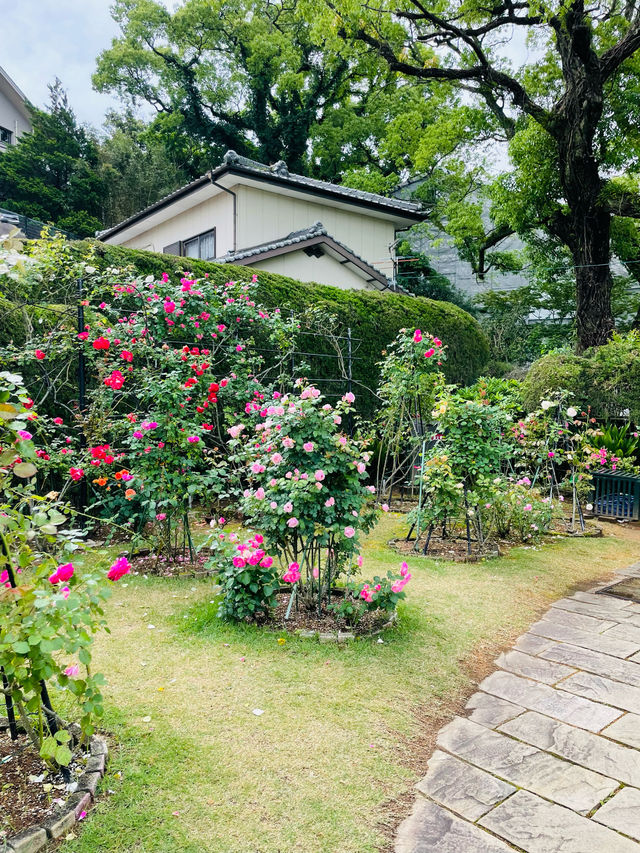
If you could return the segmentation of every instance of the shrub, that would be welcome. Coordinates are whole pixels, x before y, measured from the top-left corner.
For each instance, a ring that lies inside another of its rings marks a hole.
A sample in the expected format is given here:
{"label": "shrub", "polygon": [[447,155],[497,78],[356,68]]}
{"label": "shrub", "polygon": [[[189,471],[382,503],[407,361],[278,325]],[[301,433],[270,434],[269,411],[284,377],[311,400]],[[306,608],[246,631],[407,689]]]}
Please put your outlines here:
{"label": "shrub", "polygon": [[[84,735],[92,734],[94,718],[102,714],[101,675],[90,670],[92,635],[104,625],[102,604],[107,595],[105,576],[99,571],[78,572],[70,560],[78,548],[77,531],[65,530],[68,518],[61,504],[35,493],[34,480],[39,459],[29,430],[36,417],[20,377],[4,373],[0,375],[1,400],[0,441],[2,448],[0,475],[0,664],[3,675],[1,692],[9,696],[26,732],[44,760],[52,768],[70,763],[69,734],[60,729],[58,717],[44,704],[43,685],[52,678],[75,697],[82,711],[81,725]],[[114,581],[128,571],[128,562],[119,559],[107,576]],[[76,656],[79,664],[70,662]]]}
{"label": "shrub", "polygon": [[249,487],[245,490],[242,508],[250,524],[264,533],[268,549],[282,558],[289,567],[282,579],[291,584],[309,607],[320,606],[323,599],[330,600],[330,588],[346,565],[351,566],[352,559],[359,546],[359,534],[372,528],[377,513],[374,507],[373,487],[366,487],[368,454],[358,440],[347,437],[342,430],[343,417],[349,414],[355,395],[347,394],[335,407],[328,403],[317,388],[297,383],[298,391],[296,395],[283,395],[275,391],[270,402],[259,400],[248,401],[245,410],[251,426],[239,423],[229,429],[238,458],[244,461]]}
{"label": "shrub", "polygon": [[[474,380],[489,357],[488,342],[475,319],[462,309],[449,303],[391,293],[343,290],[323,285],[302,283],[284,276],[264,271],[111,246],[94,241],[66,244],[66,251],[57,250],[65,270],[74,265],[67,255],[79,261],[90,253],[90,264],[103,272],[109,269],[132,267],[135,274],[159,279],[165,271],[178,276],[187,269],[196,277],[208,277],[215,285],[222,285],[230,279],[245,280],[256,272],[259,281],[258,298],[268,308],[280,307],[301,316],[310,310],[321,311],[339,320],[342,331],[351,326],[354,340],[353,383],[374,390],[379,382],[379,362],[381,353],[391,342],[403,326],[426,329],[448,342],[448,361],[444,372],[449,381],[465,384]],[[314,328],[311,334],[300,336],[299,350],[326,353],[326,358],[313,359],[311,376],[336,376],[335,353],[332,343],[317,336]],[[359,397],[359,411],[369,416],[377,409],[376,397],[363,389]],[[344,381],[340,380],[332,390],[342,394]],[[51,294],[47,297],[52,303],[63,300]]]}
{"label": "shrub", "polygon": [[603,420],[628,416],[636,423],[640,422],[640,333],[636,331],[625,334],[617,334],[607,343],[580,356],[564,352],[551,353],[536,361],[531,367],[523,383],[523,400],[528,411],[538,408],[541,400],[548,396],[558,396],[562,390],[582,409],[589,407],[592,414]]}
{"label": "shrub", "polygon": [[226,563],[217,576],[221,585],[222,597],[218,611],[218,617],[230,621],[254,620],[261,613],[267,618],[276,604],[276,596],[280,583],[273,559],[263,548],[263,536],[257,535],[251,539],[236,546],[236,555]]}

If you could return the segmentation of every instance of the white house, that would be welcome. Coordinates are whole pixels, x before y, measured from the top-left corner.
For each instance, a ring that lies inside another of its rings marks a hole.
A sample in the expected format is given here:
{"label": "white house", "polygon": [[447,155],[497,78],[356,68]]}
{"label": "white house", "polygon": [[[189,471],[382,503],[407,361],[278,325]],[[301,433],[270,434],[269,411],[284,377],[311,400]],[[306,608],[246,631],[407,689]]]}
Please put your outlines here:
{"label": "white house", "polygon": [[361,191],[291,173],[283,161],[267,166],[228,151],[220,166],[120,223],[96,234],[103,242],[127,247],[249,266],[286,275],[302,281],[311,281],[352,289],[393,289],[393,252],[397,234],[423,219],[422,206],[417,203]]}
{"label": "white house", "polygon": [[32,127],[29,112],[26,105],[27,101],[26,97],[5,71],[0,66],[0,152],[4,151],[10,145],[15,144],[17,140],[23,133],[31,131]]}

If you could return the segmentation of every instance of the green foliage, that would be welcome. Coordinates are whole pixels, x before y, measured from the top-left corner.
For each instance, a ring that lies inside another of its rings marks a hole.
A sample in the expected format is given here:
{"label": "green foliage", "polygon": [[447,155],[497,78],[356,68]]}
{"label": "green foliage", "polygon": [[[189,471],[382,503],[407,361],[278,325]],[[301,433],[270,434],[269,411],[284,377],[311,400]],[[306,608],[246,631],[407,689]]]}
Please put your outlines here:
{"label": "green foliage", "polygon": [[640,422],[640,332],[631,332],[626,334],[614,335],[610,342],[581,356],[559,351],[549,354],[532,365],[523,383],[523,397],[526,408],[531,411],[539,406],[541,400],[550,394],[566,391],[574,402],[582,408],[588,408],[596,417],[606,420],[627,415],[636,423]]}
{"label": "green foliage", "polygon": [[[95,718],[102,714],[101,675],[90,671],[92,635],[104,625],[102,605],[107,594],[105,577],[95,571],[83,572],[81,578],[68,560],[78,549],[77,531],[65,529],[68,519],[63,506],[36,493],[34,484],[39,462],[31,437],[30,402],[20,376],[3,372],[0,376],[0,440],[2,444],[0,488],[0,667],[7,681],[0,692],[8,691],[25,730],[42,757],[52,769],[71,761],[67,732],[55,732],[56,727],[47,717],[42,702],[42,683],[54,679],[75,697],[82,711],[81,724],[85,736],[92,733]],[[77,657],[79,664],[69,667],[72,657]]]}
{"label": "green foliage", "polygon": [[158,0],[117,0],[111,11],[122,32],[100,56],[94,82],[99,91],[115,92],[133,102],[146,102],[159,114],[149,128],[150,135],[166,146],[175,162],[184,163],[192,178],[204,172],[230,148],[268,164],[285,159],[290,169],[334,180],[346,167],[367,164],[376,154],[375,141],[383,135],[389,116],[401,112],[402,89],[410,93],[410,87],[401,87],[385,65],[370,55],[355,63],[311,37],[311,27],[294,5],[268,0],[186,0],[171,11]]}
{"label": "green foliage", "polygon": [[473,315],[475,308],[467,296],[452,285],[448,279],[433,268],[427,255],[412,250],[409,241],[402,241],[397,247],[396,252],[398,263],[397,284],[415,295],[455,304]]}
{"label": "green foliage", "polygon": [[50,86],[51,102],[47,112],[31,108],[32,132],[24,135],[0,157],[0,203],[5,207],[25,215],[53,223],[82,237],[93,235],[101,226],[102,203],[106,192],[106,185],[100,168],[97,140],[78,124],[59,81],[54,86]]}
{"label": "green foliage", "polygon": [[636,456],[640,445],[640,441],[637,432],[631,432],[631,427],[629,423],[626,423],[621,426],[614,424],[607,425],[600,433],[593,436],[591,442],[595,448],[604,448],[613,456],[619,458]]}
{"label": "green foliage", "polygon": [[222,596],[219,604],[217,616],[227,621],[255,620],[259,616],[268,617],[276,605],[276,595],[280,586],[278,575],[272,558],[266,556],[264,551],[260,546],[263,538],[257,537],[241,545],[238,550],[238,555],[233,560],[228,560],[218,573]]}
{"label": "green foliage", "polygon": [[[351,326],[354,340],[353,387],[361,390],[358,395],[358,412],[370,417],[379,405],[375,397],[361,388],[376,389],[379,382],[379,364],[381,353],[393,340],[401,328],[423,328],[447,342],[447,362],[443,370],[447,380],[465,385],[474,380],[481,371],[489,356],[488,344],[476,321],[468,314],[456,306],[419,297],[414,298],[398,294],[361,291],[348,291],[322,285],[302,283],[274,273],[189,259],[189,269],[196,276],[210,278],[214,284],[223,284],[230,279],[243,280],[254,271],[258,276],[258,292],[260,301],[270,308],[280,307],[292,311],[299,316],[313,308],[338,318],[342,334]],[[185,270],[186,259],[92,242],[70,244],[69,252],[79,260],[91,245],[96,250],[91,262],[100,269],[133,267],[138,275],[160,278],[163,272],[179,273]],[[310,352],[336,353],[331,344],[312,334],[305,336],[303,329],[298,338],[300,349]],[[335,370],[335,360],[328,359],[319,365],[317,375],[331,375]],[[337,391],[344,388],[344,381],[340,381]]]}
{"label": "green foliage", "polygon": [[554,519],[561,514],[556,505],[547,495],[543,497],[538,489],[530,488],[528,477],[526,483],[522,481],[515,482],[505,479],[492,482],[492,487],[483,494],[484,505],[482,514],[485,529],[490,536],[493,530],[497,536],[504,539],[508,538],[521,543],[537,539],[548,532]]}

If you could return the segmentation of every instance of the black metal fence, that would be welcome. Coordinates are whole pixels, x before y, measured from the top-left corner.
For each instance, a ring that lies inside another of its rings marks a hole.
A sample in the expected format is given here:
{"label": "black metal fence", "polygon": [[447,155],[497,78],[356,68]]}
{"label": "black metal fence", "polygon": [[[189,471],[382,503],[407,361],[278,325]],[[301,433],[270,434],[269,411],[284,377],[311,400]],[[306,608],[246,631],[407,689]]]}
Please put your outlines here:
{"label": "black metal fence", "polygon": [[69,239],[74,240],[79,239],[77,235],[41,221],[15,212],[4,208],[0,207],[0,225],[18,227],[26,239],[39,239],[42,235],[43,230],[47,230],[51,233],[64,236]]}

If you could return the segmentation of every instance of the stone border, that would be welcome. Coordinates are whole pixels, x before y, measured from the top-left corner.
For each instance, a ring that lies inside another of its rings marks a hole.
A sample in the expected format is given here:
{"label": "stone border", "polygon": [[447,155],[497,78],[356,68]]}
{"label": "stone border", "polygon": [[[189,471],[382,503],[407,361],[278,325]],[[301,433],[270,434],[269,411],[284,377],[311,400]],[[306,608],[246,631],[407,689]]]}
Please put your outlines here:
{"label": "stone border", "polygon": [[386,630],[393,627],[397,620],[397,611],[394,611],[388,621],[375,630],[366,633],[358,634],[352,631],[338,631],[323,632],[311,629],[297,629],[293,634],[302,639],[317,639],[321,643],[342,643],[353,640],[357,638],[365,639],[377,636]]}
{"label": "stone border", "polygon": [[[105,774],[109,753],[107,741],[102,736],[94,735],[89,740],[89,757],[83,772],[78,779],[76,791],[69,796],[64,804],[49,818],[41,825],[34,826],[8,838],[6,842],[6,853],[36,853],[44,848],[47,844],[60,838],[70,830],[80,819],[80,815],[88,810],[95,801],[98,784]],[[77,744],[78,729],[71,727],[72,737]]]}

